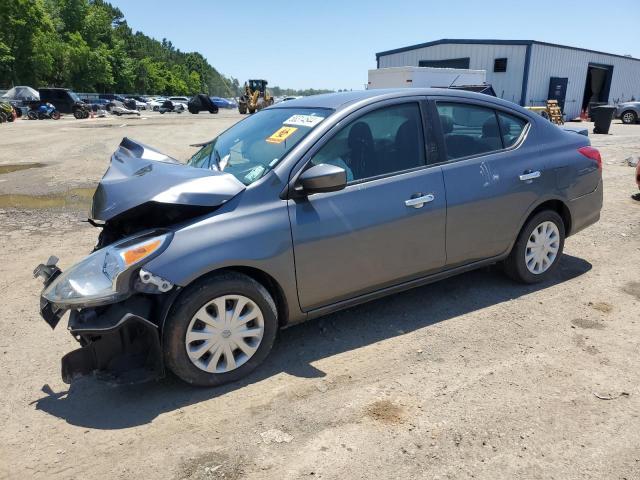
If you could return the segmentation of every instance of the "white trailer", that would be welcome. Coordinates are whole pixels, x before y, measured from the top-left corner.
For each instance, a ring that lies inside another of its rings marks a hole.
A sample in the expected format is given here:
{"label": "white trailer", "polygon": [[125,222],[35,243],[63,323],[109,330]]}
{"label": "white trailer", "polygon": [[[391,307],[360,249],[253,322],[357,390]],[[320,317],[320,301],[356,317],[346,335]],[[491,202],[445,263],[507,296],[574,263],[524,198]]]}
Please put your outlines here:
{"label": "white trailer", "polygon": [[404,66],[406,67],[397,67],[373,69],[368,71],[368,89],[416,87],[444,87],[466,85],[481,85],[486,83],[486,70],[478,70],[447,68],[423,67]]}

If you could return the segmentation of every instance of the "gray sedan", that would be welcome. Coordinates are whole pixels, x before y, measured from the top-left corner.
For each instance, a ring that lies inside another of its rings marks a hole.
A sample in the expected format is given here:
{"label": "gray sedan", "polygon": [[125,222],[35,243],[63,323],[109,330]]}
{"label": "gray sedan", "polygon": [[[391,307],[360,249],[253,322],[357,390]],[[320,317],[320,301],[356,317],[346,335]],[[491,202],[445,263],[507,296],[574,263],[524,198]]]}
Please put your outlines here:
{"label": "gray sedan", "polygon": [[621,119],[624,124],[635,124],[640,117],[640,102],[634,101],[628,102],[622,103],[618,105],[614,115],[616,119],[617,118]]}
{"label": "gray sedan", "polygon": [[247,118],[204,144],[185,164],[126,137],[112,157],[110,166],[95,193],[90,222],[102,230],[94,253],[62,273],[54,256],[35,270],[46,284],[39,301],[43,318],[53,327],[70,310],[68,330],[82,345],[62,359],[62,374],[66,383],[93,371],[115,382],[128,383],[161,377],[167,368],[192,385],[213,386],[242,378],[267,358],[280,328],[489,264],[501,263],[507,275],[522,283],[547,281],[559,264],[565,239],[599,220],[602,198],[601,157],[587,137],[561,129],[541,117],[511,103],[481,94],[439,89],[369,90],[316,96],[280,103]]}

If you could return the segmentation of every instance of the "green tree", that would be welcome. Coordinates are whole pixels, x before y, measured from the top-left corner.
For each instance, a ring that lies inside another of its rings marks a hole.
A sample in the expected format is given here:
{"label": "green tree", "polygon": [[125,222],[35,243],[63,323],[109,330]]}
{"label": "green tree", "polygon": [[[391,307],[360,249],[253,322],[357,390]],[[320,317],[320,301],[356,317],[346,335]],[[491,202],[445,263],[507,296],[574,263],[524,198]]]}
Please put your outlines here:
{"label": "green tree", "polygon": [[62,22],[64,32],[69,33],[81,32],[83,30],[84,20],[87,15],[89,8],[88,0],[54,0],[57,2],[59,15]]}
{"label": "green tree", "polygon": [[49,17],[41,0],[3,0],[0,9],[0,44],[4,45],[3,62],[3,69],[5,77],[1,83],[26,83],[31,84],[36,83],[40,73],[47,68],[39,63],[43,57],[36,55],[36,47],[41,48],[40,36],[53,28]]}

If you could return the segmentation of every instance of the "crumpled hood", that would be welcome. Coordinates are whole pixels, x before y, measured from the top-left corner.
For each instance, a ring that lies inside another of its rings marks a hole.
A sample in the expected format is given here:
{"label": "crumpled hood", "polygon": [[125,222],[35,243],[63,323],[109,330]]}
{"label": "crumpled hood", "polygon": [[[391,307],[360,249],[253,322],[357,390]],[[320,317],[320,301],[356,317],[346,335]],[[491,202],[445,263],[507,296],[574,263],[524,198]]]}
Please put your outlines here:
{"label": "crumpled hood", "polygon": [[111,159],[110,165],[98,186],[93,198],[91,218],[100,221],[108,221],[127,211],[146,203],[208,207],[216,207],[226,202],[244,190],[245,186],[233,176],[219,171],[189,167],[145,145],[125,137]]}

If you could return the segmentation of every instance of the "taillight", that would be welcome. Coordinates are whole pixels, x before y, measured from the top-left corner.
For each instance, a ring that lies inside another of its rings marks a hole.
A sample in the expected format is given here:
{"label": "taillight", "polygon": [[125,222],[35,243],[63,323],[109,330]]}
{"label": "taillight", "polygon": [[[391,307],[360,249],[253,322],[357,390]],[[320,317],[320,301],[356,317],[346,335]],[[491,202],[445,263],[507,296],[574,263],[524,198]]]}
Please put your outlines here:
{"label": "taillight", "polygon": [[589,146],[578,148],[578,152],[590,159],[595,161],[597,163],[598,169],[602,170],[602,160],[600,152],[596,148]]}

